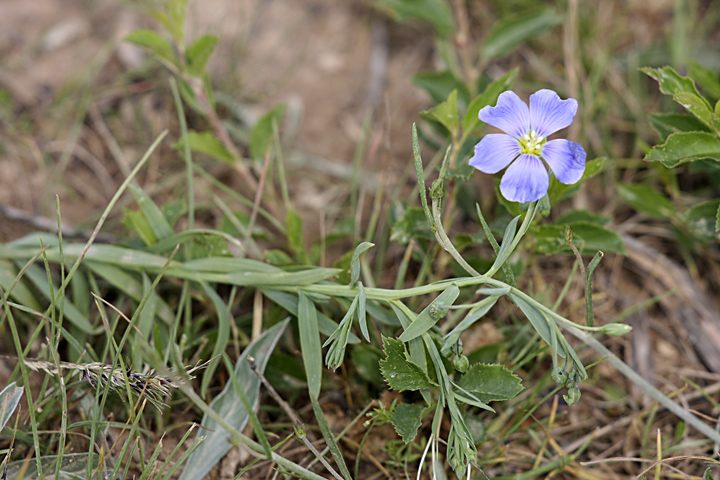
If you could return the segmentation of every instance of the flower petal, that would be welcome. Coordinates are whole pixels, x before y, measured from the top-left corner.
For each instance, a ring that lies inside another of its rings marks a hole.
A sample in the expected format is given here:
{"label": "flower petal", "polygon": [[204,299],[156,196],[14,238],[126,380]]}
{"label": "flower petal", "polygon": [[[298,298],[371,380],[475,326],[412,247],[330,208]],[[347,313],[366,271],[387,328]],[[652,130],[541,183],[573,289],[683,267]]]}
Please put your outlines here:
{"label": "flower petal", "polygon": [[563,139],[556,139],[548,142],[543,146],[541,154],[543,159],[548,163],[555,176],[561,183],[568,184],[574,184],[580,180],[585,170],[586,153],[581,145],[571,141]]}
{"label": "flower petal", "polygon": [[507,169],[500,183],[500,190],[503,196],[508,200],[522,203],[534,201],[543,197],[547,192],[549,185],[549,178],[543,162],[538,157],[530,155],[523,154]]}
{"label": "flower petal", "polygon": [[480,110],[478,116],[480,120],[490,125],[500,129],[506,133],[518,138],[528,133],[530,126],[530,119],[528,107],[513,91],[506,91],[499,95],[496,107],[486,106]]}
{"label": "flower petal", "polygon": [[509,135],[503,134],[487,134],[475,147],[475,154],[469,161],[470,165],[485,173],[492,174],[496,173],[508,166],[520,153],[520,146],[517,140]]}
{"label": "flower petal", "polygon": [[557,93],[551,90],[545,89],[537,91],[529,97],[530,106],[530,124],[532,129],[541,137],[546,137],[572,124],[575,115],[577,111],[578,105],[575,99],[569,98],[565,100],[561,100]]}

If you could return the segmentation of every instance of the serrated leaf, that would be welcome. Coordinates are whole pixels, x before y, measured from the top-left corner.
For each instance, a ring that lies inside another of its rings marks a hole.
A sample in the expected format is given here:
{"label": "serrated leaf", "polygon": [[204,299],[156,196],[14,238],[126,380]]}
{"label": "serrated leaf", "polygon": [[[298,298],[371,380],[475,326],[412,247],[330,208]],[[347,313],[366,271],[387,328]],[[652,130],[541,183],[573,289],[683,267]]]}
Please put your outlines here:
{"label": "serrated leaf", "polygon": [[485,364],[475,364],[470,367],[460,380],[459,386],[472,393],[485,403],[492,401],[505,401],[514,397],[523,390],[520,378],[502,365],[496,364],[491,365]]}
{"label": "serrated leaf", "polygon": [[644,158],[645,161],[658,161],[668,168],[672,168],[685,163],[703,159],[708,159],[720,161],[720,138],[712,133],[700,132],[682,132],[669,135],[664,143],[653,147],[649,153]]}
{"label": "serrated leaf", "polygon": [[251,157],[255,160],[263,160],[268,152],[269,147],[272,143],[274,134],[273,125],[276,124],[279,128],[285,113],[286,107],[283,103],[275,107],[269,112],[261,117],[253,127],[250,136],[250,151]]}
{"label": "serrated leaf", "polygon": [[[260,384],[259,378],[250,368],[247,358],[251,356],[255,359],[258,370],[263,373],[270,356],[290,320],[285,320],[268,329],[259,337],[247,346],[236,362],[234,375],[243,387],[250,404],[254,406],[258,403]],[[229,441],[227,432],[214,421],[205,415],[201,423],[204,428],[198,432],[198,437],[205,436],[205,440],[188,458],[179,480],[194,480],[204,478],[208,473],[233,446]],[[214,398],[210,405],[220,416],[238,431],[243,431],[249,420],[248,413],[242,405],[231,382],[227,382],[222,392]]]}
{"label": "serrated leaf", "polygon": [[472,131],[478,128],[481,122],[478,117],[479,111],[484,107],[490,105],[494,106],[497,101],[499,95],[505,91],[510,89],[518,73],[519,69],[515,68],[503,76],[495,80],[487,86],[483,92],[471,101],[465,114],[462,121],[463,131]]}
{"label": "serrated leaf", "polygon": [[486,61],[500,57],[510,53],[521,44],[533,37],[543,33],[553,26],[561,22],[561,17],[551,10],[544,10],[521,14],[495,22],[490,31],[485,38],[480,52]]}
{"label": "serrated leaf", "polygon": [[402,403],[395,407],[390,418],[390,422],[406,444],[408,444],[414,440],[422,423],[423,414],[424,408],[420,405],[414,404]]}
{"label": "serrated leaf", "polygon": [[706,125],[717,132],[720,125],[720,123],[713,113],[710,106],[705,99],[695,94],[686,92],[682,92],[673,96],[673,99],[689,112]]}
{"label": "serrated leaf", "polygon": [[420,313],[404,332],[400,335],[399,339],[403,342],[407,342],[422,335],[435,325],[439,320],[445,316],[448,307],[452,305],[459,295],[460,291],[457,285],[453,284],[448,287]]}
{"label": "serrated leaf", "polygon": [[433,25],[436,32],[439,36],[446,37],[451,35],[455,28],[452,13],[446,0],[381,0],[380,6],[389,11],[398,21],[419,20],[426,21]]}
{"label": "serrated leaf", "polygon": [[174,144],[173,148],[180,150],[184,149],[186,140],[189,144],[191,151],[208,155],[223,161],[229,164],[233,164],[235,160],[233,156],[225,147],[219,139],[212,132],[198,132],[190,130],[185,137]]}
{"label": "serrated leaf", "polygon": [[174,64],[176,60],[172,47],[167,39],[158,33],[150,30],[141,29],[132,32],[125,37],[125,41],[147,48],[156,55],[169,61]]}
{"label": "serrated leaf", "polygon": [[449,131],[454,138],[458,133],[459,119],[457,101],[457,90],[453,90],[449,95],[446,101],[443,102],[428,110],[421,112],[421,117],[438,122],[444,126]]}
{"label": "serrated leaf", "polygon": [[194,42],[186,51],[186,56],[188,72],[191,76],[198,77],[202,77],[205,73],[206,65],[218,42],[219,42],[219,37],[212,35],[203,35]]}
{"label": "serrated leaf", "polygon": [[654,218],[663,219],[668,219],[674,216],[675,207],[671,200],[653,188],[638,184],[633,184],[629,185],[619,184],[617,187],[620,198],[626,203],[639,212]]}
{"label": "serrated leaf", "polygon": [[671,114],[653,113],[649,115],[649,121],[651,125],[656,131],[664,143],[668,136],[674,133],[685,132],[710,131],[709,127],[692,115],[684,114]]}
{"label": "serrated leaf", "polygon": [[[701,98],[702,97],[696,87],[694,81],[690,78],[679,75],[672,67],[666,66],[667,67],[656,68],[646,67],[640,69],[641,71],[657,81],[661,92],[667,95],[674,96],[680,93],[689,93],[694,94]],[[711,108],[708,103],[708,108]]]}
{"label": "serrated leaf", "polygon": [[[542,311],[516,294],[511,292],[507,295],[523,312],[534,328],[547,344],[552,347],[553,343],[553,338],[556,334],[555,328],[550,322]],[[557,354],[564,358],[567,356],[563,345],[556,341],[558,349]]]}
{"label": "serrated leaf", "polygon": [[383,337],[383,347],[385,355],[384,359],[380,361],[380,367],[383,377],[390,388],[399,392],[411,390],[418,390],[431,387],[432,384],[426,372],[419,366],[408,359],[408,355],[403,342],[397,339]]}

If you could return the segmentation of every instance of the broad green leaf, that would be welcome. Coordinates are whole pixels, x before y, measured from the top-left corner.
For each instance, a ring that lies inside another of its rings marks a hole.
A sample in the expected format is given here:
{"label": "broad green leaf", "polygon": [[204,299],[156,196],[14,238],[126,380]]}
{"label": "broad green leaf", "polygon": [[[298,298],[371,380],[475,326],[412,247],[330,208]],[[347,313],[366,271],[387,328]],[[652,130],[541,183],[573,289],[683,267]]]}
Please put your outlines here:
{"label": "broad green leaf", "polygon": [[477,129],[481,123],[478,117],[479,111],[484,107],[489,105],[493,106],[496,104],[498,96],[505,91],[510,89],[518,73],[519,69],[515,68],[503,76],[495,80],[485,88],[485,90],[471,101],[465,114],[462,121],[462,125],[464,133],[473,131]]}
{"label": "broad green leaf", "polygon": [[193,152],[202,153],[221,160],[229,164],[233,164],[236,160],[226,148],[220,140],[212,132],[198,132],[191,130],[187,132],[187,137],[182,139],[173,145],[173,148],[180,150],[184,148],[184,142],[188,140],[190,148]]}
{"label": "broad green leaf", "polygon": [[[657,81],[661,92],[667,95],[674,96],[680,93],[689,93],[697,96],[703,98],[700,94],[695,85],[694,81],[690,78],[679,75],[672,67],[666,66],[667,67],[656,68],[646,67],[640,69],[641,71]],[[710,108],[709,104],[706,105]]]}
{"label": "broad green leaf", "polygon": [[374,246],[374,244],[369,242],[361,242],[355,249],[352,255],[351,262],[351,277],[350,286],[352,289],[359,280],[360,276],[360,256]]}
{"label": "broad green leaf", "polygon": [[626,203],[639,212],[654,218],[663,219],[668,219],[675,216],[675,207],[671,200],[665,196],[656,189],[644,185],[636,184],[625,185],[620,183],[617,187],[620,198]]}
{"label": "broad green leaf", "polygon": [[448,70],[437,72],[424,72],[416,74],[412,77],[412,83],[426,91],[430,96],[433,104],[438,104],[445,101],[453,90],[458,90],[458,100],[461,105],[466,105],[469,100],[470,93],[464,83],[459,80]]}
{"label": "broad green leaf", "polygon": [[485,403],[492,401],[505,401],[514,397],[523,390],[521,383],[521,379],[502,365],[475,364],[470,367],[460,380],[459,386],[472,393]]}
{"label": "broad green leaf", "polygon": [[[509,293],[508,296],[523,312],[534,328],[547,344],[552,347],[553,343],[553,337],[557,334],[555,329],[543,312],[533,305],[521,297],[514,293]],[[566,357],[565,347],[561,343],[556,341],[558,349],[557,354],[564,358]]]}
{"label": "broad green leaf", "polygon": [[457,285],[453,284],[448,287],[420,313],[404,332],[400,335],[399,339],[403,342],[407,342],[420,336],[431,328],[442,318],[447,314],[448,308],[452,305],[459,295],[460,291]]}
{"label": "broad green leaf", "polygon": [[423,209],[418,207],[405,208],[402,214],[402,218],[395,222],[392,227],[391,240],[396,241],[404,245],[408,243],[413,239],[418,238],[430,240],[435,238],[433,233],[429,225]]}
{"label": "broad green leaf", "polygon": [[573,195],[579,190],[581,184],[590,178],[601,172],[605,168],[606,157],[600,157],[586,162],[586,166],[585,171],[582,177],[577,183],[571,185],[561,184],[554,175],[550,182],[550,186],[548,192],[549,198],[551,205],[555,205],[560,201]]}
{"label": "broad green leaf", "polygon": [[424,408],[420,405],[407,403],[402,403],[395,407],[390,417],[390,423],[394,426],[395,430],[402,438],[405,444],[412,442],[415,438],[422,422]]}
{"label": "broad green leaf", "polygon": [[457,90],[453,90],[449,95],[446,101],[443,102],[428,110],[421,112],[421,116],[427,119],[435,121],[441,124],[450,132],[452,137],[456,137],[458,134],[459,118],[458,114],[457,95]]}
{"label": "broad green leaf", "polygon": [[717,229],[718,212],[720,212],[720,199],[717,199],[695,205],[688,210],[684,215],[684,220],[694,235],[703,241],[716,241],[720,240],[720,236]]}
{"label": "broad green leaf", "polygon": [[699,85],[704,89],[707,94],[715,100],[720,99],[720,80],[717,73],[711,69],[705,67],[695,61],[691,61],[687,64],[689,76]]}
{"label": "broad green leaf", "polygon": [[151,228],[156,239],[163,239],[174,234],[172,228],[161,211],[147,193],[137,186],[129,183],[128,188],[132,194]]}
{"label": "broad green leaf", "polygon": [[156,32],[149,30],[136,30],[125,37],[125,41],[147,48],[156,55],[174,64],[177,62],[171,45],[163,36]]}
{"label": "broad green leaf", "polygon": [[649,117],[650,124],[660,136],[662,141],[666,141],[667,137],[673,133],[686,132],[710,131],[707,125],[702,122],[692,115],[684,114],[673,114],[651,113]]}
{"label": "broad green leaf", "polygon": [[308,263],[307,253],[305,248],[303,232],[303,222],[301,217],[296,213],[294,209],[289,209],[286,216],[288,240],[291,247],[302,264],[303,263]]}
{"label": "broad green leaf", "polygon": [[668,168],[673,168],[684,163],[705,159],[720,161],[720,138],[712,133],[700,132],[683,132],[671,134],[667,138],[664,144],[654,146],[644,159],[646,161],[658,161]]}
{"label": "broad green leaf", "polygon": [[383,342],[385,357],[380,363],[381,372],[386,382],[391,389],[401,392],[411,390],[418,390],[431,387],[432,383],[423,369],[415,363],[409,360],[405,347],[402,341],[391,338],[383,337]]}
{"label": "broad green leaf", "polygon": [[584,221],[580,221],[559,225],[541,225],[534,227],[535,247],[538,253],[548,255],[561,253],[566,254],[573,253],[564,241],[565,224],[569,226],[573,231],[574,242],[583,255],[593,255],[598,251],[623,255],[625,254],[624,244],[620,235],[615,232],[595,223]]}
{"label": "broad green leaf", "polygon": [[[245,348],[243,352],[236,362],[234,374],[239,384],[244,387],[244,392],[253,408],[257,405],[261,383],[257,375],[251,370],[247,359],[251,355],[255,360],[258,370],[263,373],[276,344],[289,324],[289,318],[270,328]],[[198,437],[205,436],[205,440],[190,456],[187,461],[179,480],[193,480],[205,478],[208,473],[226,454],[232,447],[228,433],[222,427],[205,415],[201,423],[204,428],[198,432]],[[231,382],[227,382],[222,392],[214,398],[210,406],[214,410],[230,425],[238,431],[243,431],[249,420],[248,414],[238,397]]]}
{"label": "broad green leaf", "polygon": [[545,32],[562,21],[562,17],[550,9],[524,13],[495,22],[490,31],[485,38],[481,50],[481,54],[486,61],[492,60],[510,53],[516,48],[529,39]]}
{"label": "broad green leaf", "polygon": [[219,37],[212,35],[203,35],[196,40],[186,51],[186,56],[188,72],[191,76],[198,77],[202,77],[205,73],[206,65],[218,42],[219,42]]}
{"label": "broad green leaf", "polygon": [[314,303],[301,291],[299,291],[298,318],[298,325],[300,340],[301,350],[305,367],[309,393],[311,397],[318,399],[322,381],[322,350],[320,341],[317,317],[317,312]]}
{"label": "broad green leaf", "polygon": [[374,346],[364,345],[358,345],[352,348],[350,353],[351,363],[357,375],[366,382],[376,385],[382,385],[383,379],[379,366],[379,363],[382,358],[382,354]]}
{"label": "broad green leaf", "polygon": [[250,153],[252,158],[257,161],[263,161],[268,153],[269,148],[272,143],[274,134],[273,125],[280,126],[285,113],[286,107],[283,103],[275,107],[266,114],[261,117],[254,126],[250,134]]}
{"label": "broad green leaf", "polygon": [[24,392],[24,387],[18,387],[15,382],[10,382],[0,393],[0,431],[3,429],[13,414]]}
{"label": "broad green leaf", "polygon": [[387,10],[393,17],[399,21],[404,22],[411,20],[420,20],[428,22],[432,24],[437,34],[442,37],[449,37],[455,30],[453,16],[448,4],[445,0],[381,0],[379,4],[381,8]]}
{"label": "broad green leaf", "polygon": [[673,96],[673,99],[689,112],[706,125],[717,132],[720,125],[720,121],[714,116],[713,112],[705,99],[692,93],[682,92]]}
{"label": "broad green leaf", "polygon": [[553,222],[554,224],[564,226],[564,225],[578,222],[587,222],[599,225],[605,225],[610,222],[612,218],[608,216],[586,210],[570,210],[561,215]]}
{"label": "broad green leaf", "polygon": [[147,246],[151,246],[157,243],[157,239],[149,222],[143,212],[124,208],[123,211],[123,218],[121,222],[127,229],[135,233],[142,242]]}

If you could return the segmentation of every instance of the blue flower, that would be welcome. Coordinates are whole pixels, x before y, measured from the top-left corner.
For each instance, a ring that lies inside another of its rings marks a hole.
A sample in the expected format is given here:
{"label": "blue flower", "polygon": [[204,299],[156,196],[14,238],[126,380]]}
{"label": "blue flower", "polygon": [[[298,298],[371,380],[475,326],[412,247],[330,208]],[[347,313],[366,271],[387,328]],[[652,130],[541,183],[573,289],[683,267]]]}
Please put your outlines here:
{"label": "blue flower", "polygon": [[524,203],[538,200],[545,195],[549,187],[549,177],[542,160],[548,164],[559,181],[565,184],[573,184],[579,181],[584,173],[586,154],[582,146],[566,139],[547,140],[548,136],[568,126],[572,123],[578,107],[576,99],[561,100],[555,91],[543,89],[529,96],[529,107],[512,91],[502,92],[495,107],[487,106],[478,111],[480,120],[505,132],[504,134],[487,134],[475,147],[475,154],[469,161],[470,165],[485,173],[494,174],[507,167],[500,183],[500,191],[507,200]]}

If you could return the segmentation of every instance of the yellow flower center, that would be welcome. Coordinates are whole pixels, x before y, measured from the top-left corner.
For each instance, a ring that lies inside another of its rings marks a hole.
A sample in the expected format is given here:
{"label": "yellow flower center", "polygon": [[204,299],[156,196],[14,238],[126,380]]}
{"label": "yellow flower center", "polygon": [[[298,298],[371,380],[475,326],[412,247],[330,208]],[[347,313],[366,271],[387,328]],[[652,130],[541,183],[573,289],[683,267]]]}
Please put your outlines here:
{"label": "yellow flower center", "polygon": [[542,148],[546,141],[544,137],[539,136],[535,131],[531,130],[531,131],[522,136],[519,140],[521,152],[523,154],[533,155],[536,156],[540,156]]}

